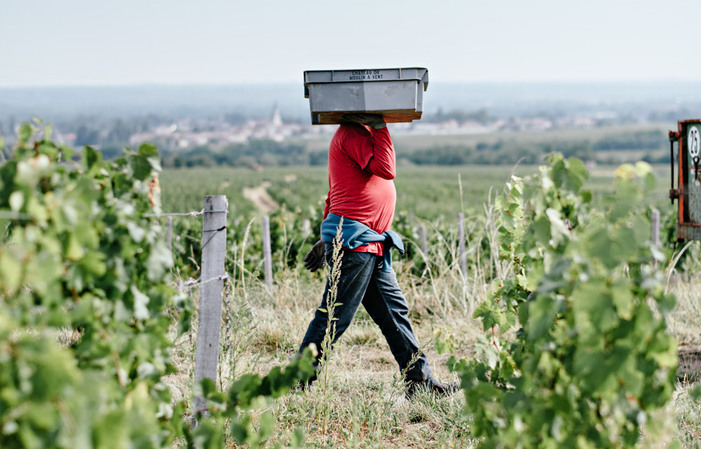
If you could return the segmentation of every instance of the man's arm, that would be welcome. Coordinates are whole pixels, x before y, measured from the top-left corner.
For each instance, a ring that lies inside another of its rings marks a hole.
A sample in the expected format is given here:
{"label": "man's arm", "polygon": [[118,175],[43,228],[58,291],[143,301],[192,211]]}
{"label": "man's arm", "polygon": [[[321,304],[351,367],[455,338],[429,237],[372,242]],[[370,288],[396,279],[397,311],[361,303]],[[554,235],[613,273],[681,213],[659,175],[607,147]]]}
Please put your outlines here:
{"label": "man's arm", "polygon": [[382,116],[378,114],[347,114],[343,117],[348,121],[367,126],[369,130],[367,128],[357,129],[353,135],[352,142],[347,142],[357,151],[352,151],[351,157],[365,170],[384,179],[391,180],[396,177],[396,157],[392,141],[388,130]]}
{"label": "man's arm", "polygon": [[372,129],[370,138],[372,147],[372,157],[364,169],[365,170],[384,179],[391,180],[396,177],[396,157],[392,141],[386,127],[378,130]]}

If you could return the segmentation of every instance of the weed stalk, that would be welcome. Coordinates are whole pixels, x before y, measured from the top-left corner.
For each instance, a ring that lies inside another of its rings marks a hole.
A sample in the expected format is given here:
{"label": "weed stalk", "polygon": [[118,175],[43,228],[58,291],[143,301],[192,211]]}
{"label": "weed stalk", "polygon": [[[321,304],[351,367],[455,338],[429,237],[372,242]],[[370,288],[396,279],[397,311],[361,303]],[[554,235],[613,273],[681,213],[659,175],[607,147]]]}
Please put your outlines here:
{"label": "weed stalk", "polygon": [[323,411],[323,421],[322,430],[325,435],[327,430],[330,408],[328,399],[329,389],[329,371],[327,366],[330,356],[333,344],[336,338],[336,325],[335,323],[338,319],[334,317],[334,312],[336,307],[343,304],[337,302],[338,286],[340,279],[342,260],[343,255],[342,250],[343,241],[341,237],[343,218],[341,218],[333,243],[332,266],[329,276],[329,287],[327,293],[326,303],[327,323],[325,334],[321,346],[322,352],[322,356],[319,362],[319,367],[321,375],[319,379],[319,386],[322,395]]}

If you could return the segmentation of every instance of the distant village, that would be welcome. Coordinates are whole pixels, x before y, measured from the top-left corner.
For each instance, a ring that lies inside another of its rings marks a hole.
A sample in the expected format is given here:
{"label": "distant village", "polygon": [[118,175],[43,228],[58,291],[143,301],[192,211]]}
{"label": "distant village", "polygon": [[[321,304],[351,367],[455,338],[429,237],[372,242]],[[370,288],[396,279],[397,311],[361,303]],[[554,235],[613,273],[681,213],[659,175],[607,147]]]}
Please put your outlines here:
{"label": "distant village", "polygon": [[[244,144],[252,140],[267,140],[282,142],[291,139],[302,141],[332,134],[335,130],[335,126],[316,126],[296,120],[286,122],[283,118],[279,107],[275,106],[269,117],[262,119],[243,119],[233,122],[222,117],[207,119],[182,118],[123,131],[120,139],[111,138],[112,129],[106,128],[93,131],[94,135],[90,138],[80,136],[80,132],[63,132],[56,128],[57,137],[69,145],[82,145],[88,143],[99,148],[104,142],[119,142],[135,146],[145,142],[156,142],[159,147],[175,152],[201,146],[222,147],[231,144],[239,143]],[[426,113],[423,120],[407,123],[390,124],[390,129],[394,135],[454,135],[483,134],[500,131],[544,131],[560,128],[590,128],[603,125],[602,116],[528,117],[518,117],[507,119],[490,118],[473,119],[461,114],[457,117],[441,113],[430,116]],[[603,119],[610,120],[608,116]]]}
{"label": "distant village", "polygon": [[[233,143],[244,143],[252,139],[264,139],[282,142],[293,137],[299,140],[312,139],[324,134],[331,135],[335,130],[335,126],[314,126],[310,124],[292,123],[284,123],[279,108],[275,107],[269,119],[256,120],[250,119],[241,124],[234,125],[222,120],[210,120],[205,128],[193,126],[193,120],[185,118],[172,123],[159,126],[152,130],[131,135],[129,143],[135,145],[149,141],[158,141],[171,149],[183,149],[206,145],[218,146]],[[482,134],[500,131],[545,131],[557,128],[589,128],[597,126],[601,123],[601,118],[578,116],[568,116],[551,119],[538,117],[531,118],[495,119],[487,121],[448,119],[444,121],[417,121],[410,123],[399,123],[390,125],[391,132],[396,135],[451,135]]]}

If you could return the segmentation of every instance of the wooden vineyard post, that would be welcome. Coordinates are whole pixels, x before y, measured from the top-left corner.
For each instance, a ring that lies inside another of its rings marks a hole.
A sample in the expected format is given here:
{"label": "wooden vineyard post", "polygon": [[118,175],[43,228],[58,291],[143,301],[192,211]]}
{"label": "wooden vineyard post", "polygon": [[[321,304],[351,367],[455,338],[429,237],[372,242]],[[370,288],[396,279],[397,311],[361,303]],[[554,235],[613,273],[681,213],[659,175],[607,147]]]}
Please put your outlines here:
{"label": "wooden vineyard post", "polygon": [[264,269],[265,282],[269,292],[273,294],[273,284],[272,263],[271,246],[270,225],[269,216],[264,216],[262,220],[263,234]]}
{"label": "wooden vineyard post", "polygon": [[[651,219],[652,223],[652,243],[655,248],[659,248],[660,238],[660,212],[656,209],[652,209],[652,215]],[[656,259],[653,263],[653,266],[656,267],[657,265]]]}
{"label": "wooden vineyard post", "polygon": [[652,244],[657,247],[660,242],[660,213],[657,209],[653,209],[652,212]]}
{"label": "wooden vineyard post", "polygon": [[167,219],[167,243],[172,257],[172,225],[173,221],[172,216],[168,216]]}
{"label": "wooden vineyard post", "polygon": [[[194,383],[206,378],[216,381],[219,355],[222,308],[223,281],[226,277],[225,266],[226,236],[226,230],[228,203],[226,196],[206,196],[204,200],[201,265],[199,314],[196,345]],[[195,411],[202,411],[206,409],[206,399],[196,396],[194,400]]]}
{"label": "wooden vineyard post", "polygon": [[460,267],[462,274],[463,278],[467,278],[467,269],[466,250],[465,243],[464,220],[464,213],[458,213],[458,239],[459,247]]}
{"label": "wooden vineyard post", "polygon": [[428,257],[428,247],[426,233],[425,229],[423,225],[419,225],[417,229],[421,251],[423,252],[424,256]]}

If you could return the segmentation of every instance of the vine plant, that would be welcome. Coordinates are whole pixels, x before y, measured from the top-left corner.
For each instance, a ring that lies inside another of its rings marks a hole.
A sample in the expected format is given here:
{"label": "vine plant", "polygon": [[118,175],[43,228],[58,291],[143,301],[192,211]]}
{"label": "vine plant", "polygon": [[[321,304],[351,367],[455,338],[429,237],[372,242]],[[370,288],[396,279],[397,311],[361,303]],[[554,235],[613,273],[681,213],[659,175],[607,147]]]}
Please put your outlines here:
{"label": "vine plant", "polygon": [[[482,338],[482,358],[451,359],[451,368],[460,374],[466,398],[466,411],[474,415],[473,432],[483,448],[612,448],[635,447],[652,411],[664,406],[673,394],[676,364],[676,342],[665,330],[665,316],[676,304],[673,297],[664,293],[662,277],[651,262],[665,258],[650,242],[650,221],[641,200],[655,185],[649,164],[623,165],[616,171],[615,193],[604,199],[604,209],[593,208],[591,192],[582,188],[589,175],[581,161],[554,154],[538,174],[522,179],[514,177],[497,201],[500,256],[513,264],[513,276],[495,283],[491,297],[476,310],[475,317],[481,318],[487,336]],[[499,333],[518,327],[514,338],[498,337]],[[650,438],[654,438],[653,425],[646,426]]]}
{"label": "vine plant", "polygon": [[256,430],[241,410],[251,407],[257,397],[279,397],[313,372],[309,356],[296,359],[287,369],[277,368],[266,376],[244,375],[225,393],[218,392],[211,381],[202,382],[194,388],[209,400],[207,415],[195,416],[201,424],[193,431],[185,417],[187,407],[184,402],[173,404],[163,377],[176,371],[171,362],[172,328],[184,333],[189,327],[192,310],[188,298],[177,296],[170,279],[171,259],[162,227],[147,214],[160,213],[158,175],[160,168],[157,150],[153,145],[142,144],[136,152],[127,148],[119,159],[104,162],[100,153],[89,147],[83,148],[80,163],[72,162],[73,150],[50,140],[51,128],[46,125],[41,136],[36,125],[22,124],[12,158],[0,168],[0,365],[0,447],[47,448],[150,448],[171,447],[178,438],[189,447],[223,447],[224,424],[229,422],[233,438],[254,445],[264,441],[274,428],[271,415],[263,415]]}

